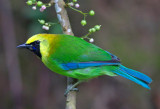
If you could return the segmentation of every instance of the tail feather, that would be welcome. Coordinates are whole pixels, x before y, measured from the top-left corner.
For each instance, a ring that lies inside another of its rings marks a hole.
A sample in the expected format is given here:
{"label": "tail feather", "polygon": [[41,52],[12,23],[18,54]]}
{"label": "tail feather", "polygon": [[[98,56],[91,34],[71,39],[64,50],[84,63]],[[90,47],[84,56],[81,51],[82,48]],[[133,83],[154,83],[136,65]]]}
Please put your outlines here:
{"label": "tail feather", "polygon": [[139,72],[125,67],[126,66],[120,65],[120,68],[116,70],[112,71],[115,73],[118,75],[119,75],[132,81],[148,89],[150,89],[150,87],[148,86],[152,81],[153,80],[149,77]]}
{"label": "tail feather", "polygon": [[125,67],[126,66],[120,65],[120,69],[124,71],[128,74],[136,78],[145,82],[145,83],[150,84],[152,81],[152,79],[146,75],[139,72]]}

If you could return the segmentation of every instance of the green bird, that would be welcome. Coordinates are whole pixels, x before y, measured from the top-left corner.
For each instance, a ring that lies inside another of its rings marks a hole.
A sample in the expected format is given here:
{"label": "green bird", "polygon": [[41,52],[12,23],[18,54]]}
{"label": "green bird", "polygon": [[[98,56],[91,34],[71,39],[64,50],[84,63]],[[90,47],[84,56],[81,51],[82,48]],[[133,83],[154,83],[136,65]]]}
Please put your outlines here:
{"label": "green bird", "polygon": [[137,71],[127,68],[120,63],[120,59],[116,56],[107,51],[104,50],[100,48],[93,44],[89,43],[86,41],[80,38],[74,36],[62,34],[37,34],[28,39],[26,43],[18,46],[16,47],[21,48],[26,48],[35,53],[50,70],[57,73],[65,76],[74,78],[80,80],[68,89],[66,93],[67,93],[75,87],[80,83],[89,79],[91,79],[102,75],[115,76],[119,75],[132,81],[148,89],[150,89],[149,85],[152,81],[152,79],[144,74],[141,73]]}

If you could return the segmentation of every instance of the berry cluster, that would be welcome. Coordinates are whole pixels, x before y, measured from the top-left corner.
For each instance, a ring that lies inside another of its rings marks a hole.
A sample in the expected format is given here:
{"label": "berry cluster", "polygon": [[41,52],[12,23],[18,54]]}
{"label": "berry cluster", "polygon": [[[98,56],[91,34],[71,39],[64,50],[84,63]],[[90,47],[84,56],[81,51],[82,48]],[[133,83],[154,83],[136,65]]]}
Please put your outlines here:
{"label": "berry cluster", "polygon": [[[85,19],[85,16],[84,18],[81,22],[81,25],[84,26],[88,23],[87,22]],[[96,13],[92,10],[90,10],[89,13],[90,16],[94,16],[95,14]]]}
{"label": "berry cluster", "polygon": [[[78,9],[80,6],[77,0],[72,0],[70,3],[70,0],[68,0],[67,4],[66,2],[66,7],[68,7],[73,10],[77,12],[78,12],[83,15],[83,19],[81,21],[81,25],[83,26],[87,25],[87,21],[86,20],[87,15],[94,16],[95,14],[96,13],[92,10],[91,10],[87,13],[85,13]],[[40,8],[40,12],[43,12],[47,7],[51,7],[52,4],[50,3],[44,3],[41,1],[33,0],[29,0],[25,3],[27,3],[27,5],[32,6],[32,9],[35,10],[36,10],[38,6]],[[92,28],[90,28],[88,34],[85,34],[87,35],[81,37],[82,39],[86,39],[85,38],[89,40],[89,42],[94,42],[94,39],[93,38],[89,38],[88,36],[95,32],[100,30],[101,26],[102,25],[96,25]],[[41,25],[42,23],[42,29],[47,30],[49,30],[52,25],[58,24],[59,23],[46,22],[45,20],[41,19],[42,20],[38,20]]]}
{"label": "berry cluster", "polygon": [[[87,13],[85,13],[78,9],[76,9],[80,7],[80,6],[77,2],[77,0],[72,0],[72,2],[69,2],[69,0],[68,1],[68,3],[66,3],[66,6],[75,11],[78,12],[83,15],[83,19],[81,21],[81,25],[83,26],[87,25],[87,23],[86,19],[87,15],[94,16],[95,14],[94,10],[91,10]],[[95,25],[94,27],[89,29],[89,31],[87,35],[81,37],[82,39],[86,39],[85,38],[89,40],[89,42],[94,42],[94,39],[93,38],[89,38],[88,36],[95,32],[100,30],[101,26],[102,25]]]}
{"label": "berry cluster", "polygon": [[74,6],[76,7],[74,8],[79,8],[80,6],[77,2],[76,4],[77,0],[73,0],[73,2],[68,3],[68,5],[73,7]]}
{"label": "berry cluster", "polygon": [[94,27],[89,29],[89,31],[87,35],[80,37],[83,39],[88,39],[90,43],[91,41],[91,43],[95,41],[94,40],[93,38],[89,38],[88,36],[95,32],[100,30],[101,26],[102,25],[95,25]]}
{"label": "berry cluster", "polygon": [[[36,1],[36,0],[28,0],[26,3],[27,5],[32,6],[32,9],[35,10],[37,9],[37,7],[40,7],[40,12],[43,12],[47,7],[50,7],[52,5],[49,3],[48,4],[44,4],[42,1]],[[32,5],[33,5],[33,6]]]}
{"label": "berry cluster", "polygon": [[[85,19],[81,20],[81,25],[84,26],[87,24],[86,18],[89,13],[90,16],[94,16],[95,14],[96,13],[92,10],[91,10],[87,13],[85,13],[80,10],[76,9],[77,8],[81,7],[80,6],[77,2],[76,4],[77,0],[72,0],[72,2],[70,2],[66,3],[66,7],[67,6],[73,10],[78,12],[82,14],[84,17],[83,18]],[[74,7],[75,7],[75,8],[74,9]]]}
{"label": "berry cluster", "polygon": [[101,26],[102,25],[95,25],[94,27],[89,29],[89,33],[93,33],[100,30]]}
{"label": "berry cluster", "polygon": [[47,22],[44,20],[38,20],[41,25],[42,23],[42,29],[47,30],[47,32],[50,28],[50,26],[58,24],[58,23]]}

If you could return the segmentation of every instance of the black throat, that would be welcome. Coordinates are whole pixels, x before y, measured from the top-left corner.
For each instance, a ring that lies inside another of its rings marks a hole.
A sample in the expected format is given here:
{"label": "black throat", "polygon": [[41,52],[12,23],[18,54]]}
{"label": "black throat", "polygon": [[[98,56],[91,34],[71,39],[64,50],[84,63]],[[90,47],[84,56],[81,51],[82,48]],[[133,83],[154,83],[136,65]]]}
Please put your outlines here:
{"label": "black throat", "polygon": [[40,47],[38,45],[38,47],[35,51],[31,51],[33,52],[39,57],[41,58],[42,57],[40,51]]}
{"label": "black throat", "polygon": [[30,43],[31,47],[29,48],[28,49],[33,52],[39,57],[41,58],[42,56],[40,52],[40,41],[37,41]]}

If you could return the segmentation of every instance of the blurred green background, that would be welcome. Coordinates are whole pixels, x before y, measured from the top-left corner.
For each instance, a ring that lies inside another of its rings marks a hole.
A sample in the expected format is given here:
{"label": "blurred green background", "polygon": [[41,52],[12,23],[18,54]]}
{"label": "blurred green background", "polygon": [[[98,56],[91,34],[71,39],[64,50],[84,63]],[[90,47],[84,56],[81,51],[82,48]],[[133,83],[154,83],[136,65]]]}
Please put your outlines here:
{"label": "blurred green background", "polygon": [[[81,10],[87,12],[91,9],[95,10],[96,15],[92,17],[87,17],[87,21],[88,25],[83,28],[80,24],[81,19],[82,21],[83,16],[69,9],[68,12],[73,30],[76,36],[82,36],[86,34],[89,28],[90,28],[97,24],[101,24],[102,26],[101,30],[90,36],[95,39],[94,45],[95,44],[119,57],[121,60],[122,64],[130,68],[143,72],[152,78],[153,82],[151,85],[151,90],[148,90],[128,80],[121,77],[114,77],[103,76],[89,81],[80,85],[79,88],[79,92],[77,96],[77,109],[160,109],[160,31],[160,0],[79,0]],[[31,7],[26,5],[24,0],[1,0],[0,13],[0,87],[0,109],[65,109],[65,97],[63,96],[66,86],[66,77],[57,74],[52,72],[44,66],[40,60],[32,53],[25,50],[16,49],[16,46],[23,43],[31,36],[38,33],[62,33],[60,25],[58,25],[51,27],[50,31],[46,31],[42,30],[42,26],[38,23],[37,19],[44,19],[47,21],[57,22],[57,17],[55,13],[54,7],[48,8],[41,14],[38,9],[34,12]]]}

